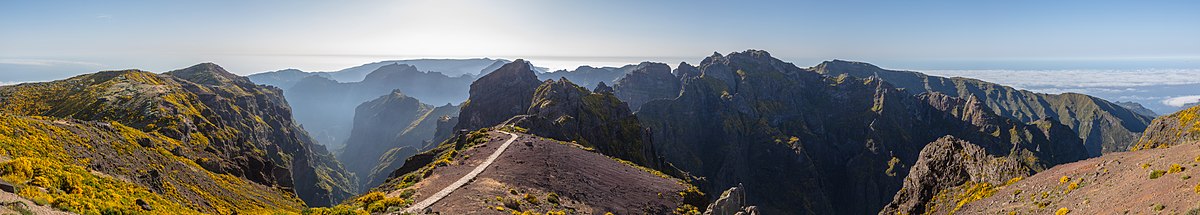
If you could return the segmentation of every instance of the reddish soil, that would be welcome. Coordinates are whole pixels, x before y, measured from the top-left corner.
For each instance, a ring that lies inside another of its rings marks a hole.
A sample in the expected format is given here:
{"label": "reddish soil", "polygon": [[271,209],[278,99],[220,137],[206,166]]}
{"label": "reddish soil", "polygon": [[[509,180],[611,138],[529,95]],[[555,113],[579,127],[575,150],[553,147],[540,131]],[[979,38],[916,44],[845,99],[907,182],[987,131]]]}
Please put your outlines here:
{"label": "reddish soil", "polygon": [[[1011,185],[999,188],[992,196],[965,205],[958,213],[967,214],[1052,214],[1065,207],[1070,214],[1185,214],[1192,210],[1200,211],[1200,193],[1195,189],[1200,181],[1200,143],[1191,143],[1167,148],[1115,153],[1082,161],[1057,166]],[[1151,179],[1151,173],[1156,170],[1168,171],[1173,164],[1177,164],[1184,169],[1180,172],[1166,173],[1155,179]],[[1077,183],[1079,187],[1068,192],[1071,183]],[[1069,181],[1064,183],[1059,182],[1065,175]],[[1150,165],[1143,169],[1143,164]]]}
{"label": "reddish soil", "polygon": [[[619,162],[601,154],[585,150],[576,145],[519,133],[518,139],[489,167],[475,179],[429,207],[429,211],[442,214],[509,214],[514,211],[531,211],[543,213],[550,211],[563,211],[576,214],[603,214],[608,211],[617,214],[666,214],[678,207],[682,199],[678,193],[687,188],[677,179],[665,178]],[[435,169],[431,175],[412,187],[417,191],[413,199],[420,201],[464,176],[493,152],[511,136],[493,131],[489,142],[463,151],[453,164]],[[549,203],[547,197],[551,193],[558,194],[559,204]],[[535,198],[536,203],[526,200],[525,195]],[[395,191],[388,195],[399,195],[400,191]],[[505,206],[504,201],[508,201],[509,205]]]}

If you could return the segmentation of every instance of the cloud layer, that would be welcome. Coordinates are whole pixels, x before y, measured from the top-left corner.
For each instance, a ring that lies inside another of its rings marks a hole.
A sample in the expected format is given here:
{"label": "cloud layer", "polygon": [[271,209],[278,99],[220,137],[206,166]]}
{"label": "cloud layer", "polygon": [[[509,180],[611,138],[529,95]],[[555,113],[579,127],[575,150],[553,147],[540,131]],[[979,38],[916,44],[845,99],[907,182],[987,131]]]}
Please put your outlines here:
{"label": "cloud layer", "polygon": [[1200,95],[1190,95],[1188,96],[1182,96],[1170,98],[1163,100],[1162,103],[1169,106],[1178,107],[1183,107],[1189,105],[1193,105],[1198,102],[1200,102]]}

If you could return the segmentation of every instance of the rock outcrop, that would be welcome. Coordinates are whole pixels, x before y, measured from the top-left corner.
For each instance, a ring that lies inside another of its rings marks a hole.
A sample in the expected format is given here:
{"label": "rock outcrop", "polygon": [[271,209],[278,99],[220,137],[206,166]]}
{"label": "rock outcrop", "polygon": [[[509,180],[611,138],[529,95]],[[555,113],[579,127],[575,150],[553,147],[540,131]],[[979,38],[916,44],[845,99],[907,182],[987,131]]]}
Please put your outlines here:
{"label": "rock outcrop", "polygon": [[542,83],[535,74],[531,66],[527,61],[519,59],[503,66],[499,69],[480,78],[471,84],[469,100],[462,106],[459,121],[454,130],[471,130],[498,125],[513,116],[525,113],[529,107],[534,93]]}
{"label": "rock outcrop", "polygon": [[629,73],[624,76],[615,83],[613,87],[616,96],[629,104],[631,110],[637,111],[641,105],[652,100],[659,99],[668,99],[676,97],[680,88],[680,79],[671,74],[671,68],[665,64],[648,62],[644,62],[639,64]]}
{"label": "rock outcrop", "polygon": [[744,193],[740,187],[732,187],[723,192],[714,202],[707,207],[704,213],[706,215],[754,215],[758,214],[756,206],[746,205]]}
{"label": "rock outcrop", "polygon": [[530,134],[566,141],[574,141],[584,146],[593,147],[598,151],[607,155],[632,161],[643,166],[657,167],[650,144],[648,131],[644,129],[625,103],[608,93],[595,93],[576,85],[564,78],[556,81],[547,81],[537,88],[527,112],[509,119],[505,124],[526,128]]}
{"label": "rock outcrop", "polygon": [[1138,150],[1154,148],[1163,148],[1184,143],[1191,142],[1200,141],[1200,109],[1200,104],[1177,112],[1169,115],[1165,115],[1154,119],[1138,142],[1132,146],[1131,150]]}

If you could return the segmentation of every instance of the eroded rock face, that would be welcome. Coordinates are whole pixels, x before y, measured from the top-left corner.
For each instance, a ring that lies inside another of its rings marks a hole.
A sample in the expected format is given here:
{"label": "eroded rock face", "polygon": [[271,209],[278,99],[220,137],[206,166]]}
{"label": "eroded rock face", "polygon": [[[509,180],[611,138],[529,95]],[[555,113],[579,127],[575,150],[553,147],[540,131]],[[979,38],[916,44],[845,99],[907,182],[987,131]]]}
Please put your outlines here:
{"label": "eroded rock face", "polygon": [[754,215],[758,214],[756,206],[747,205],[745,201],[745,195],[740,187],[732,187],[723,192],[713,203],[709,205],[704,213],[706,215]]}
{"label": "eroded rock face", "polygon": [[623,101],[627,102],[632,110],[637,111],[641,105],[652,100],[659,99],[667,99],[676,97],[680,88],[680,79],[671,74],[671,68],[665,64],[659,63],[643,62],[635,67],[631,72],[618,80],[614,86],[615,95]]}
{"label": "eroded rock face", "polygon": [[1200,141],[1200,110],[1200,106],[1194,106],[1172,114],[1159,117],[1154,120],[1137,143],[1131,148],[1134,150],[1167,147],[1184,143],[1191,142]]}
{"label": "eroded rock face", "polygon": [[557,81],[547,81],[541,85],[533,95],[533,99],[526,113],[511,119],[505,123],[529,129],[530,134],[567,141],[575,141],[585,146],[592,147],[607,155],[632,161],[644,166],[657,167],[658,165],[652,163],[653,158],[647,131],[642,128],[638,120],[624,103],[610,93],[594,93],[563,78]]}
{"label": "eroded rock face", "polygon": [[523,114],[528,108],[535,90],[542,84],[527,61],[519,59],[503,66],[499,69],[480,78],[471,84],[469,100],[462,107],[459,120],[455,130],[465,129],[472,130],[496,125],[516,115]]}
{"label": "eroded rock face", "polygon": [[1021,146],[1014,156],[1038,158],[1037,167],[1085,157],[1034,152],[1056,151],[1051,146],[1064,145],[1063,152],[1083,148],[1076,135],[1048,137],[1041,129],[996,115],[986,105],[949,96],[915,96],[877,78],[860,79],[848,75],[824,76],[779,60],[762,51],[751,50],[727,55],[714,54],[697,65],[699,75],[691,77],[689,72],[676,72],[683,78],[679,97],[670,99],[651,101],[641,106],[637,116],[644,126],[651,128],[655,151],[676,167],[705,179],[698,183],[703,191],[714,194],[741,183],[746,191],[746,201],[764,213],[859,214],[878,213],[902,187],[904,179],[925,145],[948,134],[997,150],[990,155],[1007,155],[1014,145]]}
{"label": "eroded rock face", "polygon": [[984,148],[964,140],[950,136],[946,136],[925,146],[904,182],[904,187],[895,197],[894,201],[885,207],[879,214],[923,214],[936,211],[943,212],[952,211],[953,203],[947,204],[948,199],[940,199],[942,202],[934,202],[934,196],[945,190],[953,188],[968,182],[981,183],[988,183],[992,185],[1001,185],[1011,178],[1030,176],[1033,170],[1028,167],[1021,165],[1020,161],[1013,161],[1005,157],[989,155]]}

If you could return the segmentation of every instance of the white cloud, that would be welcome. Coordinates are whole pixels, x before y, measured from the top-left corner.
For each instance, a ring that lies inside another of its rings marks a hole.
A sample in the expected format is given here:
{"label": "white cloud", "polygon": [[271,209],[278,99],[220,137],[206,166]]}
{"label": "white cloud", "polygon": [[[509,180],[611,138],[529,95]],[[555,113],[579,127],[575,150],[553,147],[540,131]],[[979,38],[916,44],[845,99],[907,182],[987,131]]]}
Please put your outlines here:
{"label": "white cloud", "polygon": [[0,64],[18,65],[31,66],[79,66],[98,67],[102,67],[102,64],[89,62],[77,61],[56,60],[48,59],[0,59]]}
{"label": "white cloud", "polygon": [[1133,87],[1193,84],[1200,84],[1200,69],[1138,69],[1136,70],[937,70],[919,71],[927,74],[941,76],[973,78],[1026,89],[1035,88],[1052,88],[1069,89],[1092,88],[1110,88],[1129,89]]}
{"label": "white cloud", "polygon": [[1169,106],[1178,107],[1183,107],[1183,106],[1200,102],[1200,95],[1190,95],[1188,96],[1182,96],[1170,98],[1163,100],[1162,103]]}

